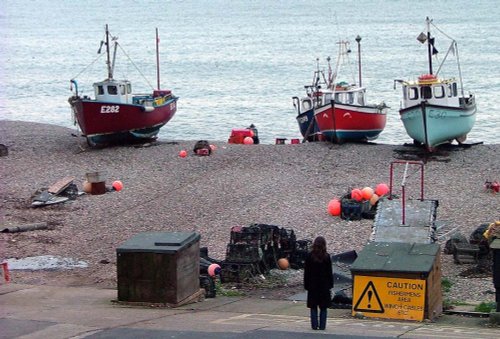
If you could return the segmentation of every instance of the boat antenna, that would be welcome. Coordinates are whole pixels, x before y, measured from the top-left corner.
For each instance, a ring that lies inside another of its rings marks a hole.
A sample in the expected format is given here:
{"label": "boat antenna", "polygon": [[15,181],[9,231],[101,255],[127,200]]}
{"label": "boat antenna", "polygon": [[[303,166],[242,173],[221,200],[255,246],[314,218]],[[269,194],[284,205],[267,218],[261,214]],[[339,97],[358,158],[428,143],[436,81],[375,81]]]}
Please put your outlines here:
{"label": "boat antenna", "polygon": [[157,87],[159,91],[160,89],[160,78],[159,53],[159,39],[158,28],[156,28],[156,52],[157,70]]}
{"label": "boat antenna", "polygon": [[111,74],[115,73],[114,72],[114,69],[116,62],[117,49],[118,43],[117,41],[118,37],[112,37],[112,41],[114,41],[113,58],[111,65]]}
{"label": "boat antenna", "polygon": [[316,63],[317,69],[314,76],[313,83],[313,84],[316,89],[317,90],[319,86],[320,78],[320,73],[319,58],[316,58]]}
{"label": "boat antenna", "polygon": [[329,56],[325,59],[327,60],[328,68],[328,75],[327,88],[330,88],[332,83],[332,79],[333,75],[331,65],[331,57]]}
{"label": "boat antenna", "polygon": [[359,83],[359,87],[362,87],[362,81],[361,64],[361,51],[360,42],[362,39],[358,34],[355,40],[357,42],[358,50],[358,69]]}
{"label": "boat antenna", "polygon": [[108,25],[107,23],[105,27],[106,33],[106,49],[107,57],[108,75],[108,79],[112,79],[113,77],[111,64],[110,59],[109,40],[109,34]]}

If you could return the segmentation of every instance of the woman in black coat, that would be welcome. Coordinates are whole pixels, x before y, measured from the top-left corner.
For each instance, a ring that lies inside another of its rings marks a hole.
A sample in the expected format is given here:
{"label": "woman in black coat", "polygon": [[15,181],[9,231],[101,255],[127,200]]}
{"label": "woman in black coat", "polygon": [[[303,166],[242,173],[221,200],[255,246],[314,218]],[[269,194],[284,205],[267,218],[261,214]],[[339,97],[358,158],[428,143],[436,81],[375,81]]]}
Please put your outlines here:
{"label": "woman in black coat", "polygon": [[[322,330],[326,329],[327,310],[331,305],[331,296],[330,291],[333,287],[333,275],[331,258],[326,248],[326,240],[320,236],[314,240],[312,250],[308,255],[305,262],[304,271],[304,287],[307,292],[307,306],[310,310],[311,326],[314,330],[318,329]],[[319,309],[319,323],[318,320],[318,307]]]}

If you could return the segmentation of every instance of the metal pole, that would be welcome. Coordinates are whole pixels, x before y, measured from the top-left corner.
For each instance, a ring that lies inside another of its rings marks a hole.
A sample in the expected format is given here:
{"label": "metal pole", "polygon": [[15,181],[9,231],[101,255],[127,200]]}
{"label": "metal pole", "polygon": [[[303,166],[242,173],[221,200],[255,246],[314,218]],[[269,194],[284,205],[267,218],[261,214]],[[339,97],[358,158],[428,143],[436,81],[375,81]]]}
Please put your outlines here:
{"label": "metal pole", "polygon": [[432,46],[431,41],[430,24],[431,20],[427,17],[426,19],[427,33],[428,54],[429,72],[429,74],[433,74],[432,60],[432,56],[433,44]]}
{"label": "metal pole", "polygon": [[106,49],[107,57],[108,75],[108,79],[112,79],[113,77],[111,63],[110,57],[109,40],[109,32],[107,23],[105,27],[106,33]]}
{"label": "metal pole", "polygon": [[403,176],[403,180],[401,185],[402,189],[402,225],[405,225],[405,204],[406,198],[405,193],[405,189],[407,174],[409,163],[410,162],[406,162]]}
{"label": "metal pole", "polygon": [[390,167],[390,183],[389,185],[390,189],[389,196],[389,200],[392,200],[393,186],[393,171],[394,163],[396,162],[391,162]]}
{"label": "metal pole", "polygon": [[358,47],[358,63],[359,87],[362,87],[362,82],[361,65],[361,51],[360,42],[362,39],[358,34],[357,37],[355,39],[357,43]]}
{"label": "metal pole", "polygon": [[157,71],[157,89],[160,90],[160,75],[159,56],[159,39],[158,28],[156,28],[156,53]]}

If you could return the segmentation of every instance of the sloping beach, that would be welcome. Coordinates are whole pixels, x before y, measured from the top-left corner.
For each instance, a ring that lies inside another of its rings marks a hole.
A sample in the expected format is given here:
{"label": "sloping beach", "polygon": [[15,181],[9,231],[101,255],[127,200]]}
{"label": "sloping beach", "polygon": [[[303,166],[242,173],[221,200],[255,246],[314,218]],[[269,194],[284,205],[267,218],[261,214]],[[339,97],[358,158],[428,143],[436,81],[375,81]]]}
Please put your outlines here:
{"label": "sloping beach", "polygon": [[[8,147],[8,155],[0,158],[1,227],[47,221],[50,229],[16,233],[0,233],[0,259],[47,255],[86,261],[89,267],[69,270],[31,271],[11,270],[11,279],[16,282],[34,284],[116,287],[116,248],[135,234],[147,231],[194,231],[201,234],[200,245],[208,247],[209,255],[217,259],[224,259],[231,226],[258,223],[276,225],[294,230],[298,239],[312,239],[319,234],[326,237],[331,254],[339,253],[353,249],[359,252],[369,240],[374,220],[347,221],[327,214],[327,204],[331,199],[340,197],[355,187],[374,186],[381,182],[389,183],[389,170],[391,162],[399,159],[402,145],[308,143],[293,145],[237,145],[211,141],[217,148],[211,156],[197,157],[192,152],[195,141],[158,140],[149,147],[123,146],[94,150],[87,147],[84,139],[75,135],[77,131],[53,125],[13,121],[0,121],[0,143]],[[486,144],[464,148],[454,147],[427,159],[425,166],[425,198],[438,200],[437,219],[442,226],[439,232],[441,248],[455,230],[468,237],[481,224],[499,220],[500,195],[484,191],[485,180],[500,180],[500,144]],[[73,176],[80,191],[87,172],[102,172],[109,187],[114,180],[121,180],[125,186],[122,191],[96,195],[81,195],[76,200],[43,207],[31,208],[32,196],[38,190],[48,187],[64,177]],[[461,276],[462,272],[471,269],[473,265],[456,265],[450,255],[442,254],[442,275],[453,283],[448,299],[460,301],[494,301],[494,289],[491,276],[481,274]],[[419,172],[413,171],[407,182],[407,195],[417,197],[420,192]],[[395,194],[402,177],[402,171],[395,171]],[[186,159],[178,156],[179,150],[189,150]]]}

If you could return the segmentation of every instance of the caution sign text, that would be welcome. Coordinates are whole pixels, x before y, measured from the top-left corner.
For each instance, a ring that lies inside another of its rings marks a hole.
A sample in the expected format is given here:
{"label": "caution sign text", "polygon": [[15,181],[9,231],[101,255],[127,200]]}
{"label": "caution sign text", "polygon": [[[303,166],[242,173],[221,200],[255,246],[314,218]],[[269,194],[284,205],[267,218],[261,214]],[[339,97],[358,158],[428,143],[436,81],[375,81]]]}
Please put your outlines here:
{"label": "caution sign text", "polygon": [[426,280],[365,276],[355,275],[354,278],[352,315],[360,312],[369,317],[373,317],[399,319],[422,321],[424,318],[425,304],[426,284]]}

